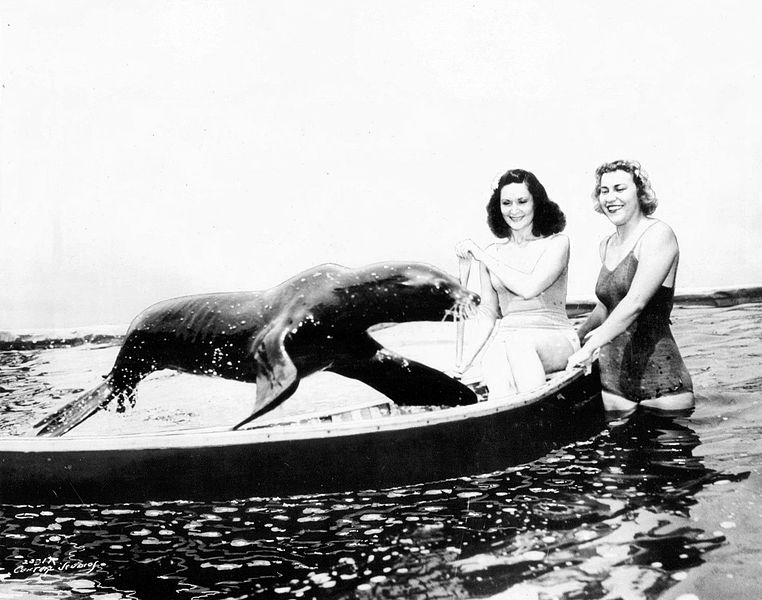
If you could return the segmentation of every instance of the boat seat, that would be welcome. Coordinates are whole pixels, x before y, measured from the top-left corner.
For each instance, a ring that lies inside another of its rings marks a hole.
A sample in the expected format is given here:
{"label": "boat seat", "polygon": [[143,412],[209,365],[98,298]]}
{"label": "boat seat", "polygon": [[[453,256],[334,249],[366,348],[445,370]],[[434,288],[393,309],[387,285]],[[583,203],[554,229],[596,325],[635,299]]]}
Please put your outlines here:
{"label": "boat seat", "polygon": [[390,415],[395,405],[391,400],[381,399],[347,407],[339,407],[333,410],[307,413],[296,414],[252,424],[248,429],[276,426],[299,424],[327,424],[331,423],[366,420]]}

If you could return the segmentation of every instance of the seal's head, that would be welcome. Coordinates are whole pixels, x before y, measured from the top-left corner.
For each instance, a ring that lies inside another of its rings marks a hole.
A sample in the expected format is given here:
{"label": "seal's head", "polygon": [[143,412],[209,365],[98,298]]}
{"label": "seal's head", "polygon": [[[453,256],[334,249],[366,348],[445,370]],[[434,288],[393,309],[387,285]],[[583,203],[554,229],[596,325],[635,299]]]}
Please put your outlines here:
{"label": "seal's head", "polygon": [[466,318],[474,314],[480,300],[479,296],[463,287],[454,277],[431,265],[420,263],[402,263],[397,262],[371,265],[355,272],[355,283],[348,286],[345,291],[351,296],[361,297],[370,314],[375,306],[385,315],[382,321],[397,322],[443,320],[447,318]]}

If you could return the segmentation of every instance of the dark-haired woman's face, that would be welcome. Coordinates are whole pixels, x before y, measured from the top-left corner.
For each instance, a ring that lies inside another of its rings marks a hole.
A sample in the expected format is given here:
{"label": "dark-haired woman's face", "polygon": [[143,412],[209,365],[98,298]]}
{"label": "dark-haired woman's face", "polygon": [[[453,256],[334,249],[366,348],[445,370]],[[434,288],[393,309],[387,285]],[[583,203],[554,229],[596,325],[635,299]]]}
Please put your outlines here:
{"label": "dark-haired woman's face", "polygon": [[525,183],[511,183],[502,187],[500,194],[500,202],[501,212],[505,221],[513,232],[520,231],[532,227],[534,214],[534,200]]}

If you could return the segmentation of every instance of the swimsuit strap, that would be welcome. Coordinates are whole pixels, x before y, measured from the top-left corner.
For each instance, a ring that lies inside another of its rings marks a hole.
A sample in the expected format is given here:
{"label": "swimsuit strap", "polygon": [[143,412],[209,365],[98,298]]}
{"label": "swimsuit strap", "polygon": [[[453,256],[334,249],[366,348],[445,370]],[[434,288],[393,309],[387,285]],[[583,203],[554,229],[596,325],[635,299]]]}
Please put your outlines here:
{"label": "swimsuit strap", "polygon": [[655,220],[645,228],[639,237],[636,241],[631,250],[632,253],[635,254],[636,249],[638,249],[643,237],[650,228],[658,222],[660,221],[656,220]]}
{"label": "swimsuit strap", "polygon": [[[643,237],[648,230],[659,221],[655,220],[647,226],[642,232],[631,249],[627,254],[634,253],[639,246]],[[605,245],[603,256],[603,263],[605,264],[609,243],[616,233],[616,232],[607,237]]]}
{"label": "swimsuit strap", "polygon": [[605,264],[609,244],[616,232],[608,236],[605,243],[603,255],[602,259],[602,263]]}

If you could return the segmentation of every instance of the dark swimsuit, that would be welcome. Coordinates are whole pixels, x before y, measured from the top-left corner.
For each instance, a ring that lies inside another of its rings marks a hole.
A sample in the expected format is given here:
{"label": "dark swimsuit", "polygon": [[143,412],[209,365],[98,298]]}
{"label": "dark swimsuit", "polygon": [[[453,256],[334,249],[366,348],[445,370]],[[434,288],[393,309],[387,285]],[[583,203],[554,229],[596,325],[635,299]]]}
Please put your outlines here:
{"label": "dark swimsuit", "polygon": [[[601,383],[604,390],[636,402],[665,395],[692,391],[692,381],[683,361],[671,331],[669,318],[673,305],[674,288],[661,286],[627,330],[602,347],[599,356]],[[607,269],[604,261],[596,286],[596,296],[605,306],[610,314],[627,294],[639,265],[632,249],[613,270]]]}

